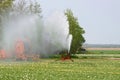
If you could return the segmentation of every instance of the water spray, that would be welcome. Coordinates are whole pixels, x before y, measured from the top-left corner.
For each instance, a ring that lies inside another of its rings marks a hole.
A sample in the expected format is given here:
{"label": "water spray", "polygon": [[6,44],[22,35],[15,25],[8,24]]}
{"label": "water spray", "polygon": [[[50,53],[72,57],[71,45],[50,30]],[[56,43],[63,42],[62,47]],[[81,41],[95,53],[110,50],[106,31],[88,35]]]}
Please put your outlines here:
{"label": "water spray", "polygon": [[[67,19],[68,18],[64,15],[65,14],[60,12],[56,12],[52,14],[52,15],[45,19],[44,20],[40,17],[35,14],[27,15],[20,14],[17,16],[9,15],[9,18],[4,20],[2,24],[3,30],[3,38],[2,40],[3,44],[2,46],[5,51],[4,53],[7,55],[11,55],[15,56],[24,60],[28,57],[32,56],[30,55],[48,56],[52,54],[54,54],[58,51],[60,51],[67,50],[69,54],[72,39],[72,35],[69,34],[69,25]],[[27,38],[29,41],[24,40]],[[27,51],[27,48],[29,52],[25,52]],[[29,50],[30,45],[31,47]],[[29,46],[27,46],[28,44]]]}

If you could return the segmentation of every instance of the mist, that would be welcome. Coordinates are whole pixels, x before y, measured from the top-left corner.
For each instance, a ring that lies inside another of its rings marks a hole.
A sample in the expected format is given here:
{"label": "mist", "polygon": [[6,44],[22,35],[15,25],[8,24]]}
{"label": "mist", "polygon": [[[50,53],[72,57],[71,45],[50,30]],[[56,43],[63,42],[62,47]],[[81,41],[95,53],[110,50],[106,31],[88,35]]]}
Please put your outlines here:
{"label": "mist", "polygon": [[55,12],[50,15],[50,16],[43,20],[41,17],[35,14],[28,14],[30,15],[22,14],[16,15],[16,16],[12,13],[11,13],[5,17],[4,18],[2,22],[2,28],[3,34],[1,43],[2,48],[5,50],[8,55],[13,55],[15,54],[15,50],[16,42],[19,40],[23,41],[25,46],[26,42],[29,44],[30,49],[29,54],[38,54],[46,56],[48,56],[52,54],[54,54],[61,51],[66,50],[69,52],[72,39],[72,35],[69,34],[69,25],[67,19],[67,17],[63,14],[65,13],[59,12]]}

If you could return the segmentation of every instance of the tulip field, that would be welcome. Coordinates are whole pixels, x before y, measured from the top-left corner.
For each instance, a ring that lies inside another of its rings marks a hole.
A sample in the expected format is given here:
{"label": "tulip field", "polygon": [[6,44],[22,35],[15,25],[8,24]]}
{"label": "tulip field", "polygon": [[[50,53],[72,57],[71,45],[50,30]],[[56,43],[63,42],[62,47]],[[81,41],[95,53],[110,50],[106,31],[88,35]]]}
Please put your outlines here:
{"label": "tulip field", "polygon": [[40,60],[36,62],[32,61],[18,61],[20,62],[13,61],[15,62],[7,61],[8,62],[1,61],[0,64],[0,80],[119,80],[120,78],[120,60],[104,59],[74,59],[73,58],[74,62],[67,60],[68,61],[63,61],[59,60],[57,61],[54,59],[40,59]]}

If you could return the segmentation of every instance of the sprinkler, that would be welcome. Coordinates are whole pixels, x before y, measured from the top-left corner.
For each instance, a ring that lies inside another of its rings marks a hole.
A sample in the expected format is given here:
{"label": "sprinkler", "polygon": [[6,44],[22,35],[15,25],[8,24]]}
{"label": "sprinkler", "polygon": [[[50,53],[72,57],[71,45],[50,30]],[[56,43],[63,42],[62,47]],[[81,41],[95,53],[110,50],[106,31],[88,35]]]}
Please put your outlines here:
{"label": "sprinkler", "polygon": [[63,61],[67,60],[71,60],[73,63],[72,57],[71,59],[71,55],[72,54],[68,53],[68,51],[63,51],[61,54],[60,52],[61,56],[61,60]]}

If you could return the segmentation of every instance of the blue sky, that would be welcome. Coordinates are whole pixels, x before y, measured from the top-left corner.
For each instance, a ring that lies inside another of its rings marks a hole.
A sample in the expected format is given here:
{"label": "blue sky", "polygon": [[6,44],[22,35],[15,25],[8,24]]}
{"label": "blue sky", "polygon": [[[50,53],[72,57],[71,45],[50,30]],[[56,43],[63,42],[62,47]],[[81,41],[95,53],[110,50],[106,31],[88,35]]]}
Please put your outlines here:
{"label": "blue sky", "polygon": [[42,11],[45,17],[49,15],[55,11],[63,11],[68,8],[72,10],[74,14],[78,19],[79,23],[84,29],[87,32],[84,34],[85,40],[86,38],[86,43],[95,44],[120,44],[120,0],[35,0],[38,1],[41,5]]}

